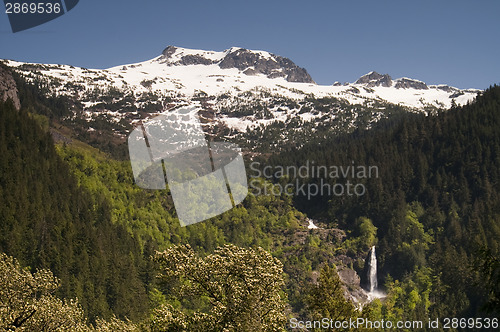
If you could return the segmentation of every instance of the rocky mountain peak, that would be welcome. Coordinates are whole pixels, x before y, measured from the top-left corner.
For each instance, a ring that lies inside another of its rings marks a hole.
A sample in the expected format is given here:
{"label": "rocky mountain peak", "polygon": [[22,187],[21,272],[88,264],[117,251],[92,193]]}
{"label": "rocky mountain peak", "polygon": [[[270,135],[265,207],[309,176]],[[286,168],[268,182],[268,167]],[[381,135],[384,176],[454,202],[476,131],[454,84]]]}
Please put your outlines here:
{"label": "rocky mountain peak", "polygon": [[379,86],[388,87],[392,86],[392,79],[390,75],[386,74],[380,74],[374,71],[371,72],[366,74],[360,77],[355,83],[356,84],[363,84],[367,86],[368,87],[374,87]]}
{"label": "rocky mountain peak", "polygon": [[162,55],[166,58],[168,58],[178,49],[174,46],[172,45],[169,45],[162,51]]}
{"label": "rocky mountain peak", "polygon": [[292,82],[315,83],[305,69],[297,66],[290,59],[262,51],[256,51],[240,48],[232,48],[218,65],[222,68],[237,68],[247,75],[265,74],[269,78],[284,77],[287,81]]}
{"label": "rocky mountain peak", "polygon": [[255,51],[237,47],[233,47],[222,52],[196,50],[184,49],[173,46],[169,46],[162,51],[162,56],[157,60],[170,66],[189,65],[211,65],[216,64],[222,69],[236,68],[246,75],[255,75],[262,74],[270,78],[282,77],[291,82],[315,83],[304,68],[299,67],[289,59],[263,51]]}
{"label": "rocky mountain peak", "polygon": [[[373,71],[360,77],[354,84],[361,84],[367,87],[375,87],[379,86],[386,87],[393,87],[397,89],[408,89],[423,90],[427,90],[430,88],[424,82],[417,80],[405,77],[392,80],[391,76],[387,74],[380,74],[374,71]],[[446,91],[446,88],[442,88],[443,91]]]}
{"label": "rocky mountain peak", "polygon": [[402,88],[404,89],[411,88],[418,90],[427,90],[429,89],[427,85],[423,82],[418,80],[407,78],[400,78],[396,80],[395,88],[399,89]]}
{"label": "rocky mountain peak", "polygon": [[170,66],[176,66],[199,65],[210,65],[218,62],[221,58],[215,52],[196,50],[185,49],[170,45],[162,51],[162,55],[159,60],[162,63],[164,63]]}

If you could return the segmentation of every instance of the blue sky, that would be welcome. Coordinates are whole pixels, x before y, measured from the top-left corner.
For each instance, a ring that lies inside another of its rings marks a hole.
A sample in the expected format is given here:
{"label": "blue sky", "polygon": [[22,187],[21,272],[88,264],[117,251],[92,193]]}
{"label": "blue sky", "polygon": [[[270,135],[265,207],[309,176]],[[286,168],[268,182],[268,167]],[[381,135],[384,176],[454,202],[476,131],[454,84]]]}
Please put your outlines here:
{"label": "blue sky", "polygon": [[80,0],[78,6],[62,17],[34,29],[12,34],[5,11],[0,12],[0,58],[46,63],[60,63],[91,68],[101,68],[147,60],[156,56],[168,45],[211,50],[222,50],[235,46],[268,51],[290,58],[298,65],[307,69],[317,83],[330,84],[336,81],[351,82],[371,70],[389,74],[394,78],[405,76],[421,80],[430,84],[445,83],[462,88],[485,88],[500,81],[500,0],[471,1],[454,0],[392,1],[377,0],[365,1],[285,1],[271,0],[263,1],[217,0],[207,1],[133,0]]}

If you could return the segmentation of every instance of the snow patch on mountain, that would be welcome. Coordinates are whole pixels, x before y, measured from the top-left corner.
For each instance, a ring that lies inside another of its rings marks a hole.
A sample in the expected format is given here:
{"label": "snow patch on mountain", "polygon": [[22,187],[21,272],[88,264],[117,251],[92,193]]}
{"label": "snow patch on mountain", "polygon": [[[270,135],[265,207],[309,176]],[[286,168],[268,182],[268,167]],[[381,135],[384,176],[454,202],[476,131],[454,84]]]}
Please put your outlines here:
{"label": "snow patch on mountain", "polygon": [[463,90],[445,85],[427,85],[423,82],[405,77],[394,79],[388,74],[380,74],[374,71],[360,77],[355,83],[319,85],[314,82],[305,69],[298,67],[289,59],[264,51],[254,51],[236,47],[221,51],[196,50],[169,46],[159,56],[147,61],[104,69],[91,69],[55,64],[36,64],[5,60],[1,62],[15,70],[29,81],[40,81],[49,86],[52,92],[70,97],[82,106],[82,116],[90,123],[103,116],[116,124],[125,122],[133,124],[181,105],[195,105],[205,110],[204,119],[209,124],[220,122],[233,131],[244,132],[266,127],[281,122],[294,128],[303,128],[312,123],[311,133],[318,124],[332,124],[344,128],[353,128],[361,123],[367,127],[387,115],[387,104],[399,105],[413,112],[427,112],[431,109],[445,109],[450,107],[453,101],[458,105],[471,101],[480,90]]}

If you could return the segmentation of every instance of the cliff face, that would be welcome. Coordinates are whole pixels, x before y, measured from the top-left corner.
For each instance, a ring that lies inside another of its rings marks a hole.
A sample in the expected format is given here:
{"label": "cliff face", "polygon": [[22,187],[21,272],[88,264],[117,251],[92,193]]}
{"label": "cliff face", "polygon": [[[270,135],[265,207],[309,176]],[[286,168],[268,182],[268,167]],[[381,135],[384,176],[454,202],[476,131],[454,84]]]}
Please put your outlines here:
{"label": "cliff face", "polygon": [[16,109],[20,110],[20,101],[18,96],[18,92],[15,81],[10,72],[1,66],[0,67],[0,100],[5,102],[8,98],[12,100]]}

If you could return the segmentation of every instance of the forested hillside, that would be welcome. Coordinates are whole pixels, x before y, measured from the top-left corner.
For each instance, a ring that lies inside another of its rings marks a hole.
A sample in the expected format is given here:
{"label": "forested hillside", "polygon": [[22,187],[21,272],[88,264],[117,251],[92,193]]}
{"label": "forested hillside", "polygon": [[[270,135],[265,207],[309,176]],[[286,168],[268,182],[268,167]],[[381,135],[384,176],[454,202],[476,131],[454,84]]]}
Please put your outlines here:
{"label": "forested hillside", "polygon": [[[10,102],[0,103],[0,253],[0,276],[0,294],[9,294],[21,303],[34,300],[33,307],[0,311],[0,327],[22,323],[32,327],[48,317],[39,311],[58,309],[63,320],[66,313],[82,329],[163,331],[167,329],[217,331],[226,328],[231,331],[286,330],[288,318],[317,319],[324,317],[346,319],[359,317],[390,320],[426,320],[437,317],[482,317],[499,315],[500,181],[500,87],[492,87],[469,105],[431,115],[405,114],[379,123],[373,128],[327,139],[316,137],[302,148],[260,157],[261,166],[300,166],[313,161],[317,165],[333,166],[354,164],[379,167],[378,177],[360,180],[367,188],[364,196],[322,196],[256,195],[262,191],[272,192],[292,179],[254,179],[251,192],[242,204],[219,216],[195,225],[180,227],[169,191],[147,191],[135,186],[129,162],[116,159],[101,151],[79,140],[85,137],[66,128],[59,120],[68,114],[68,101],[59,97],[46,97],[38,87],[18,80],[21,108],[18,112]],[[388,296],[359,308],[345,298],[360,289],[352,285],[342,285],[337,271],[354,269],[362,276],[366,254],[373,244],[378,248],[379,280]],[[308,230],[306,215],[320,221],[321,229]],[[319,183],[319,177],[299,178],[304,184]],[[108,152],[115,147],[112,141],[101,140]],[[33,292],[22,292],[28,283],[33,285]],[[56,299],[77,299],[78,305]],[[123,147],[117,147],[117,155],[123,157]]]}
{"label": "forested hillside", "polygon": [[111,223],[111,207],[105,197],[98,193],[92,193],[77,184],[77,180],[70,170],[69,166],[57,153],[50,134],[41,128],[37,121],[25,111],[16,111],[11,103],[0,104],[0,251],[15,257],[25,266],[50,269],[61,281],[58,296],[78,298],[84,309],[92,316],[108,316],[112,313],[133,318],[142,317],[147,308],[146,280],[140,278],[146,266],[139,245],[127,232],[123,226]]}
{"label": "forested hillside", "polygon": [[[58,297],[77,299],[88,319],[117,317],[137,321],[144,319],[148,310],[170,303],[179,305],[180,301],[188,308],[206,308],[206,302],[179,299],[169,292],[161,293],[161,285],[157,285],[155,267],[151,259],[155,249],[164,249],[177,244],[189,244],[198,254],[207,255],[222,244],[231,243],[244,247],[263,247],[281,259],[288,274],[285,287],[292,305],[300,311],[304,308],[302,293],[311,271],[319,268],[324,259],[332,261],[334,245],[319,246],[319,237],[304,230],[305,217],[293,207],[289,196],[249,196],[243,205],[209,221],[184,228],[180,227],[168,191],[144,191],[134,185],[129,162],[115,161],[97,150],[78,142],[54,146],[50,134],[38,124],[46,122],[43,117],[14,109],[11,104],[1,104],[2,150],[2,252],[17,258],[22,266],[28,266],[33,271],[40,268],[51,270],[60,281],[54,289]],[[261,186],[273,186],[262,180]],[[296,238],[296,232],[300,230],[300,242]]]}
{"label": "forested hillside", "polygon": [[[298,309],[304,307],[300,294],[310,271],[319,267],[321,256],[332,257],[332,247],[318,248],[318,244],[302,249],[294,239],[296,230],[304,229],[305,217],[291,205],[291,197],[251,196],[240,206],[212,220],[184,228],[180,226],[168,191],[145,191],[134,185],[130,163],[116,160],[84,143],[63,136],[67,130],[57,120],[56,111],[64,112],[64,101],[58,98],[43,97],[37,88],[27,85],[20,90],[23,108],[17,112],[9,102],[0,104],[2,166],[1,181],[1,251],[15,258],[34,273],[37,269],[50,269],[60,281],[53,289],[60,298],[77,299],[85,315],[92,323],[98,318],[110,318],[114,315],[122,319],[131,319],[138,322],[146,318],[149,311],[161,304],[185,305],[192,310],[200,305],[199,300],[191,304],[168,293],[162,294],[158,289],[155,264],[151,261],[156,249],[163,250],[177,244],[189,244],[198,254],[207,255],[223,244],[230,243],[243,247],[261,247],[280,256],[291,276],[286,281],[291,300]],[[313,242],[314,235],[304,232],[302,241]],[[52,136],[61,141],[55,147]],[[261,186],[273,186],[263,180]],[[201,302],[202,308],[206,308],[206,302]]]}
{"label": "forested hillside", "polygon": [[[352,135],[309,144],[302,149],[292,150],[270,158],[270,165],[304,165],[307,161],[326,166],[351,165],[377,165],[380,176],[362,180],[366,187],[366,195],[338,196],[295,197],[295,203],[305,211],[331,225],[335,224],[355,235],[361,233],[360,217],[369,218],[377,229],[375,243],[378,248],[379,267],[385,280],[389,297],[386,304],[392,303],[401,311],[397,316],[409,318],[442,317],[468,317],[481,316],[481,310],[488,303],[491,310],[498,313],[499,280],[498,259],[500,248],[500,87],[494,86],[486,91],[471,104],[430,116],[409,115],[395,121],[384,121],[371,131],[358,131]],[[300,183],[321,183],[318,177],[299,178]],[[416,305],[405,305],[404,301],[412,298],[412,294],[416,296]],[[325,179],[333,184],[345,179]],[[481,269],[486,264],[490,269]]]}

